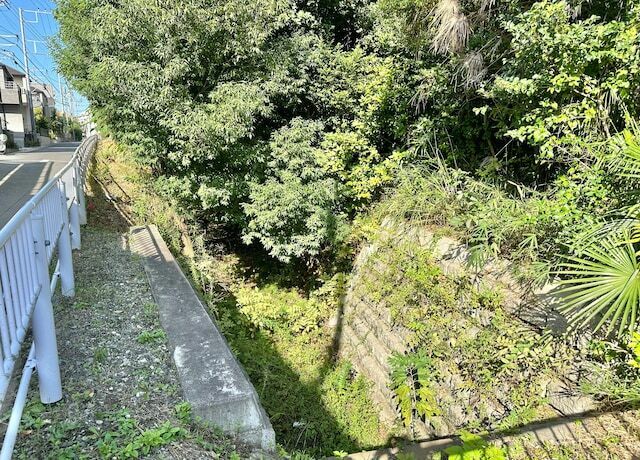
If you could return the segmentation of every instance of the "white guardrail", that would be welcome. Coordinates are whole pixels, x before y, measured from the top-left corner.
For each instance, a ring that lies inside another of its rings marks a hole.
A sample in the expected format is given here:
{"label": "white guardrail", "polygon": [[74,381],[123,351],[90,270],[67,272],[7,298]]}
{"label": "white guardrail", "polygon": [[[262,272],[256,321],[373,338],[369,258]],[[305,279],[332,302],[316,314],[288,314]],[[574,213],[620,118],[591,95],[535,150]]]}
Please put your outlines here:
{"label": "white guardrail", "polygon": [[[84,198],[84,187],[88,166],[97,144],[97,135],[84,140],[76,150],[71,161],[29,200],[0,231],[0,349],[1,353],[0,388],[0,401],[4,401],[17,359],[31,325],[32,342],[20,381],[0,453],[0,460],[11,459],[33,369],[37,369],[40,398],[43,403],[52,403],[62,399],[62,393],[52,301],[52,295],[60,279],[62,295],[71,297],[75,294],[72,258],[72,249],[80,248],[80,225],[86,223],[86,214]],[[52,276],[49,268],[57,254],[57,263]]]}

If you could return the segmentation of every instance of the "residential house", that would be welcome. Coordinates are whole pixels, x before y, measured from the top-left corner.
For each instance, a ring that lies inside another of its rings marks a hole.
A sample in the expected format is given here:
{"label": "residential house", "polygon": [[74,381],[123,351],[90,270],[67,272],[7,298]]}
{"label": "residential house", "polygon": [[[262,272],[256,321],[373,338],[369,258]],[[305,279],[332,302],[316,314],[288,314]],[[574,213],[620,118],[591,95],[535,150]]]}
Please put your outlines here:
{"label": "residential house", "polygon": [[55,113],[55,94],[53,86],[37,82],[31,82],[32,99],[34,108],[42,108],[44,117],[51,118]]}
{"label": "residential house", "polygon": [[[26,74],[8,65],[0,64],[0,128],[12,136],[15,143],[20,147],[25,146],[25,137],[32,135],[35,127],[31,119],[31,113],[28,106],[26,88]],[[33,108],[41,107],[44,115],[50,118],[55,112],[55,94],[52,86],[31,80],[31,88]],[[38,133],[34,133],[32,137],[37,138]]]}
{"label": "residential house", "polygon": [[0,63],[0,128],[12,136],[14,141],[18,146],[23,147],[25,142],[25,134],[31,132],[31,120],[27,104],[26,94],[23,89],[26,77],[24,73],[6,65]]}

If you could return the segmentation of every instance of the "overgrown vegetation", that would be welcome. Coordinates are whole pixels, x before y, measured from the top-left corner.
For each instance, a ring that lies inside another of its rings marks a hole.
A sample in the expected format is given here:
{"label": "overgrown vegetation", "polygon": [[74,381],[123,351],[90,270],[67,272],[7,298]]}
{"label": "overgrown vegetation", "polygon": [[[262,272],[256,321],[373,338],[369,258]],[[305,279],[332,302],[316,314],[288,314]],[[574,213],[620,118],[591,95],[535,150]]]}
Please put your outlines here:
{"label": "overgrown vegetation", "polygon": [[[134,418],[126,408],[97,414],[100,419],[100,424],[87,430],[79,422],[67,421],[52,421],[45,405],[33,400],[25,409],[21,425],[22,431],[29,434],[41,431],[45,433],[41,437],[47,442],[48,450],[40,446],[39,454],[51,459],[74,458],[84,458],[88,456],[107,459],[126,459],[146,457],[157,452],[158,449],[180,441],[187,441],[231,460],[240,459],[232,439],[226,437],[212,427],[194,419],[188,403],[181,403],[175,406],[176,420],[167,421],[152,428],[144,428],[140,422]],[[16,458],[23,459],[32,458],[24,448],[16,452]],[[78,441],[77,436],[80,432],[85,433],[82,439]]]}
{"label": "overgrown vegetation", "polygon": [[51,139],[55,139],[58,137],[63,137],[66,133],[70,133],[72,140],[82,140],[82,129],[80,124],[77,120],[66,115],[54,111],[50,116],[46,116],[41,106],[34,109],[34,115],[36,128],[39,132],[46,131]]}
{"label": "overgrown vegetation", "polygon": [[[295,0],[153,2],[146,0],[61,0],[55,13],[61,25],[56,59],[67,79],[88,98],[101,131],[135,153],[135,161],[144,168],[141,191],[131,203],[133,215],[158,221],[176,249],[185,249],[195,278],[207,293],[232,343],[259,388],[272,374],[268,362],[286,374],[306,400],[322,400],[334,426],[309,424],[297,415],[303,406],[290,401],[282,387],[270,410],[288,448],[322,453],[330,442],[349,447],[375,444],[374,428],[360,432],[322,391],[343,367],[327,349],[327,324],[355,251],[363,244],[374,243],[381,227],[394,226],[451,234],[469,245],[468,269],[473,272],[504,258],[520,283],[530,289],[558,281],[561,309],[570,320],[571,341],[588,331],[612,349],[632,349],[640,301],[638,207],[640,152],[636,122],[640,108],[640,10],[636,2],[575,1],[395,0],[311,1]],[[497,382],[512,383],[510,415],[482,418],[484,424],[510,417],[526,420],[539,404],[531,385],[548,371],[557,371],[560,337],[541,342],[538,330],[524,334],[498,297],[467,281],[441,272],[426,248],[393,244],[378,252],[390,271],[371,283],[373,300],[389,306],[394,322],[413,331],[409,345],[427,357],[398,367],[396,386],[411,399],[404,407],[405,418],[432,413],[420,363],[457,367],[468,384],[480,393]],[[595,354],[604,382],[594,394],[636,404],[637,375]],[[225,267],[208,256],[232,252],[239,256]],[[348,378],[341,398],[365,384]],[[605,389],[624,383],[625,396]],[[442,330],[461,335],[441,342]],[[276,407],[292,403],[282,416]],[[401,375],[414,376],[403,388]],[[258,343],[274,354],[263,356]],[[398,364],[416,356],[397,357]]]}
{"label": "overgrown vegetation", "polygon": [[620,343],[613,343],[601,340],[595,340],[590,345],[590,351],[595,359],[591,371],[597,376],[593,381],[585,382],[583,389],[588,393],[598,396],[615,405],[626,404],[637,404],[640,399],[640,332],[634,332]]}
{"label": "overgrown vegetation", "polygon": [[404,423],[409,426],[412,436],[415,436],[414,421],[418,418],[427,418],[439,415],[438,403],[431,384],[436,375],[430,359],[425,354],[423,349],[418,352],[405,355],[395,355],[390,359],[391,373],[391,388],[397,397],[401,415]]}
{"label": "overgrown vegetation", "polygon": [[553,379],[564,374],[581,360],[580,355],[566,345],[544,338],[536,328],[514,317],[503,305],[502,286],[496,283],[490,287],[474,280],[472,273],[445,274],[437,264],[430,249],[420,244],[417,235],[403,234],[399,228],[386,228],[382,236],[377,236],[377,250],[359,270],[356,295],[360,302],[378,304],[389,310],[395,328],[392,332],[402,337],[412,352],[406,355],[394,356],[390,359],[391,385],[405,424],[412,427],[418,419],[438,430],[455,420],[448,431],[463,427],[470,429],[510,429],[543,417],[546,410],[547,385]]}
{"label": "overgrown vegetation", "polygon": [[[379,425],[377,411],[368,396],[368,382],[355,374],[348,362],[333,362],[332,333],[323,323],[329,316],[324,316],[321,321],[315,309],[319,303],[302,298],[299,294],[270,285],[266,287],[239,287],[235,299],[229,298],[212,304],[217,312],[218,321],[232,348],[247,371],[276,430],[279,441],[287,451],[305,453],[314,458],[341,450],[350,451],[374,447],[385,443],[383,427]],[[317,320],[307,320],[305,312]]]}
{"label": "overgrown vegetation", "polygon": [[447,459],[452,460],[478,459],[479,460],[504,460],[507,458],[505,450],[499,447],[490,444],[481,437],[470,433],[461,434],[462,446],[453,446],[446,449]]}
{"label": "overgrown vegetation", "polygon": [[[638,72],[637,43],[638,12],[633,3],[622,9],[595,2],[575,4],[564,2],[502,3],[443,1],[367,1],[342,4],[283,1],[247,5],[233,0],[214,5],[199,0],[159,5],[143,0],[133,0],[119,3],[61,1],[56,14],[61,25],[58,59],[65,75],[91,100],[93,113],[105,131],[134,147],[155,171],[165,191],[179,198],[182,205],[209,222],[224,222],[248,241],[259,241],[273,257],[313,260],[344,238],[344,224],[392,181],[399,166],[440,152],[448,162],[488,179],[519,182],[546,190],[555,182],[564,193],[585,189],[586,196],[598,201],[602,178],[597,175],[598,144],[605,142],[636,113]],[[124,85],[121,78],[123,71],[130,75]]]}
{"label": "overgrown vegetation", "polygon": [[[234,352],[249,375],[276,431],[282,455],[298,458],[315,458],[338,451],[353,451],[385,444],[389,429],[378,421],[378,412],[369,399],[369,382],[354,372],[350,363],[337,357],[334,340],[335,330],[328,326],[329,319],[337,312],[344,285],[344,276],[340,273],[315,280],[307,287],[292,286],[290,273],[285,266],[262,266],[254,260],[245,264],[246,252],[214,247],[214,239],[206,246],[198,227],[177,214],[171,203],[159,196],[154,189],[148,170],[135,164],[132,154],[111,141],[101,141],[97,156],[95,180],[107,189],[113,203],[134,223],[152,222],[158,224],[167,241],[203,292],[205,299]],[[161,329],[143,330],[136,339],[138,343],[151,345],[165,338]]]}

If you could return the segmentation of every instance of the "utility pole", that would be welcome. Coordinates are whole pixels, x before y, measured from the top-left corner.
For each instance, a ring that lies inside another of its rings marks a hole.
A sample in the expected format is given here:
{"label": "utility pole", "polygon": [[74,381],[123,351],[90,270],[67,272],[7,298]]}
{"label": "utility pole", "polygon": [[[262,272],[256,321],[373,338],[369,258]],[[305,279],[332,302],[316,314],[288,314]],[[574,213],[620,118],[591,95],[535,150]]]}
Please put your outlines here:
{"label": "utility pole", "polygon": [[[27,93],[27,106],[28,106],[31,123],[31,131],[35,136],[35,123],[33,103],[31,88],[31,82],[28,57],[27,52],[27,42],[24,24],[25,22],[38,23],[40,14],[54,14],[50,11],[40,10],[24,10],[23,8],[19,8],[19,17],[24,66],[26,76],[25,89]],[[35,14],[35,21],[24,21],[24,11]]]}
{"label": "utility pole", "polygon": [[31,90],[30,79],[29,65],[27,53],[26,41],[24,25],[23,10],[22,8],[19,8],[19,17],[20,27],[22,46],[24,65],[26,76],[25,88],[27,93],[27,106],[29,111],[31,124],[31,130],[33,136],[35,132],[35,123]]}
{"label": "utility pole", "polygon": [[[69,94],[70,98],[71,123],[75,120],[75,110],[76,112],[75,98],[73,92],[73,90],[69,90],[69,88],[67,88],[67,93]],[[77,140],[75,138],[75,132],[74,130],[71,134],[73,138],[73,140]]]}
{"label": "utility pole", "polygon": [[[0,88],[0,107],[2,110],[2,118],[0,121],[0,134],[4,134],[4,131],[8,129],[6,111],[5,106],[2,99],[2,90],[6,88]],[[0,50],[0,54],[4,54],[8,56],[10,55],[6,52]],[[0,35],[0,38],[4,38],[7,36]]]}
{"label": "utility pole", "polygon": [[62,134],[63,140],[66,139],[66,121],[65,106],[64,93],[64,89],[61,82],[60,75],[59,73],[57,74],[58,78],[58,84],[60,95],[60,99],[62,107]]}
{"label": "utility pole", "polygon": [[6,116],[6,112],[4,104],[2,98],[2,88],[0,88],[0,106],[2,110],[2,117],[0,120],[0,134],[3,134],[7,127]]}
{"label": "utility pole", "polygon": [[69,89],[69,87],[67,87],[67,93],[69,96],[70,100],[70,104],[71,118],[73,119],[75,118],[76,108],[75,97],[73,92],[74,91]]}

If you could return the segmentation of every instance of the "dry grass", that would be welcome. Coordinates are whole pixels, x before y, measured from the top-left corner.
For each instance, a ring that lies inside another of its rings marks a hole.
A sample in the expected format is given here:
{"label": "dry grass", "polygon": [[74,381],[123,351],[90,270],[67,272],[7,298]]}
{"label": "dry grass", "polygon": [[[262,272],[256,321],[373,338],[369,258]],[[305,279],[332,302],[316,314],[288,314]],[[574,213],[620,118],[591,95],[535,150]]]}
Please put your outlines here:
{"label": "dry grass", "polygon": [[471,29],[469,21],[467,17],[462,11],[460,4],[458,0],[441,0],[433,11],[431,26],[434,32],[431,48],[434,52],[439,54],[456,53],[461,52],[466,46],[471,34]]}

